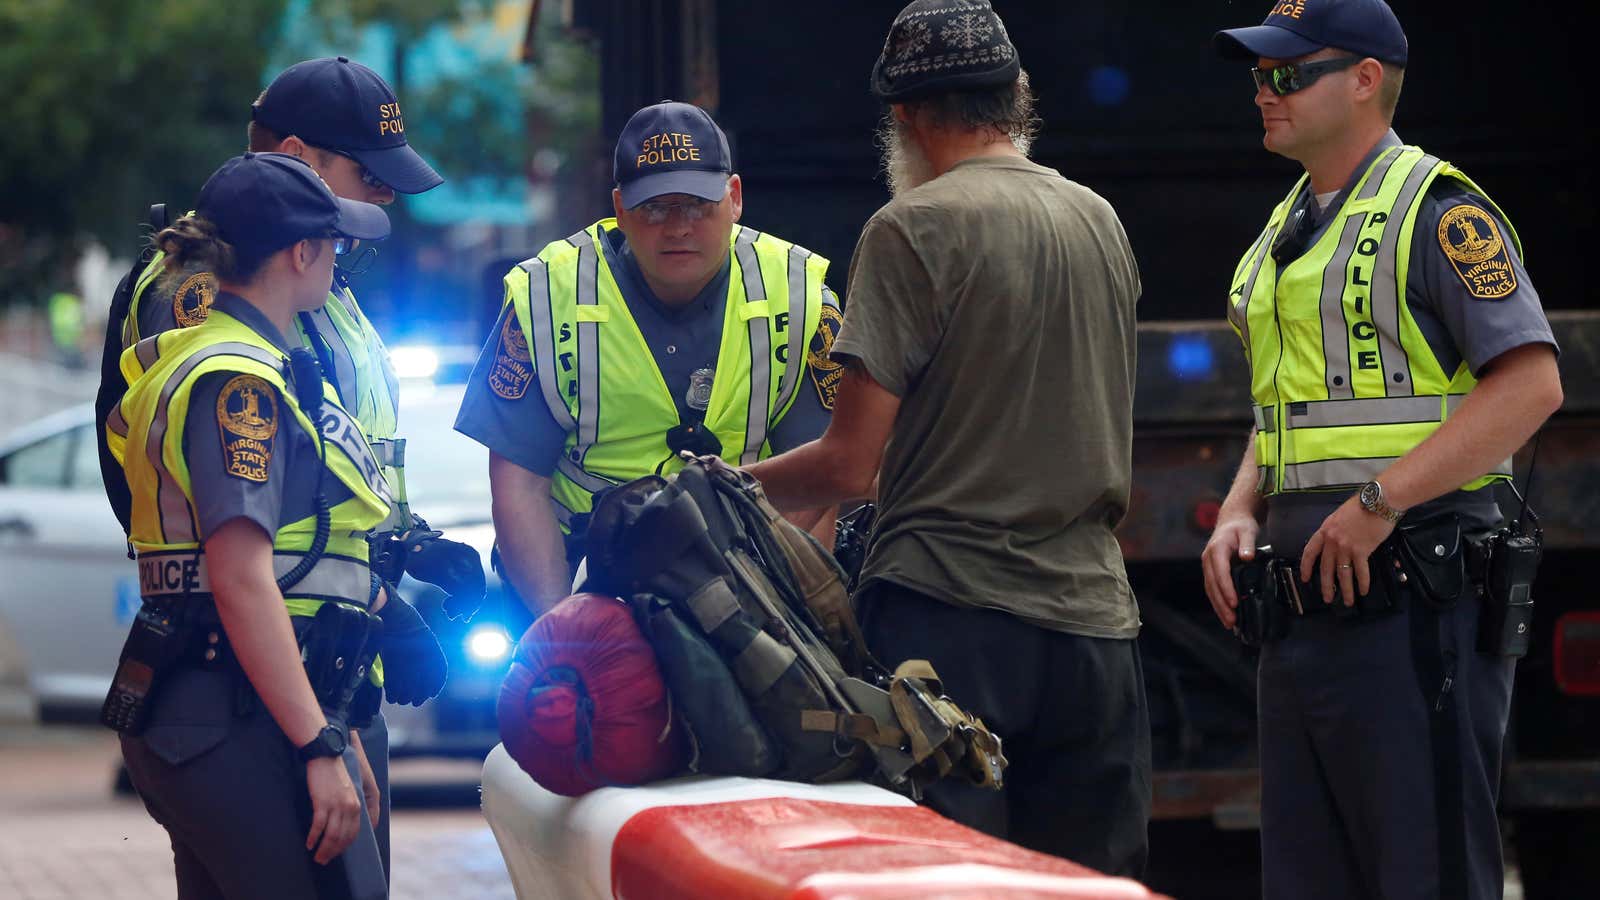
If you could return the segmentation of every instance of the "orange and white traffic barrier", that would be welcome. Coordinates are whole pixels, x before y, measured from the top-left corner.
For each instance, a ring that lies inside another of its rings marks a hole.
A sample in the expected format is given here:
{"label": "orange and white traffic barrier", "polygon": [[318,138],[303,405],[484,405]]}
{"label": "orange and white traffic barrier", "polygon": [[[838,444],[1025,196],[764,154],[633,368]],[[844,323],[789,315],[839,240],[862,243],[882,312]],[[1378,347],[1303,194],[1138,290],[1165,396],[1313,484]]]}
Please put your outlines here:
{"label": "orange and white traffic barrier", "polygon": [[825,900],[941,897],[1129,899],[1155,896],[1135,881],[1105,876],[1070,862],[1028,850],[959,825],[892,792],[859,782],[818,785],[762,779],[692,776],[637,787],[603,788],[573,799],[539,787],[500,746],[484,762],[482,807],[503,853],[519,900],[641,900],[703,900],[710,897],[749,900]]}

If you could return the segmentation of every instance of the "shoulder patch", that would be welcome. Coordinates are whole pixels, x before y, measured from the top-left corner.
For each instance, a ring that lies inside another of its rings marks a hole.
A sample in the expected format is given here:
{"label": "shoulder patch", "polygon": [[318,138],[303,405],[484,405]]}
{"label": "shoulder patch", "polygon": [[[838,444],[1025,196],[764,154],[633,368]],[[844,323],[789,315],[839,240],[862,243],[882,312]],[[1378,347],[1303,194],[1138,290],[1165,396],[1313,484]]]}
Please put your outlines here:
{"label": "shoulder patch", "polygon": [[532,380],[533,371],[531,355],[527,341],[514,310],[508,309],[500,333],[494,361],[488,376],[488,382],[495,395],[503,399],[516,400],[524,397]]}
{"label": "shoulder patch", "polygon": [[196,326],[205,321],[216,296],[216,281],[214,275],[208,272],[202,272],[190,276],[183,281],[173,296],[173,313],[178,326],[184,328]]}
{"label": "shoulder patch", "polygon": [[221,438],[225,469],[229,475],[258,483],[266,483],[273,450],[273,439],[278,429],[278,391],[258,375],[238,375],[228,381],[217,397],[216,416]]}
{"label": "shoulder patch", "polygon": [[844,374],[844,366],[830,357],[831,350],[842,326],[842,315],[836,307],[826,304],[821,307],[821,314],[818,326],[809,343],[807,359],[812,380],[824,409],[833,410],[840,382]]}
{"label": "shoulder patch", "polygon": [[1498,300],[1512,293],[1518,286],[1505,244],[1492,217],[1479,207],[1469,204],[1460,204],[1443,213],[1438,228],[1438,239],[1441,248],[1472,296],[1481,300]]}

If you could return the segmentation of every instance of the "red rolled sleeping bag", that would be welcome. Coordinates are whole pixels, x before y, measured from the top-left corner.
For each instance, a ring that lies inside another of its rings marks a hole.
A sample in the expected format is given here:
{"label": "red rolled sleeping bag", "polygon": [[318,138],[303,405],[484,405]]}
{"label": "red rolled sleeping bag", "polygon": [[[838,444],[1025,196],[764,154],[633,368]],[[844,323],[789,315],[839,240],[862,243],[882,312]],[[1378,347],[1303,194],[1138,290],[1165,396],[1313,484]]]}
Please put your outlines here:
{"label": "red rolled sleeping bag", "polygon": [[521,639],[498,697],[497,714],[502,742],[510,756],[543,787],[560,795],[577,796],[599,787],[638,784],[673,775],[688,761],[681,729],[672,728],[669,695],[650,644],[642,637],[626,604],[612,597],[579,593],[564,600],[533,623]]}

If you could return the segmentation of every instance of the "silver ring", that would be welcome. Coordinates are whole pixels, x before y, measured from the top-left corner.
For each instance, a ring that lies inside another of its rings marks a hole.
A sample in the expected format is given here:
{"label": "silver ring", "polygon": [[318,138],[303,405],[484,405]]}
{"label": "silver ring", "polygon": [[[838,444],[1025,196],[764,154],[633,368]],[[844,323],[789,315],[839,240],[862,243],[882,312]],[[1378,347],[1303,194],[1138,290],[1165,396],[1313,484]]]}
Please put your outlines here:
{"label": "silver ring", "polygon": [[1348,569],[1353,568],[1352,564],[1339,564],[1337,568],[1344,569]]}

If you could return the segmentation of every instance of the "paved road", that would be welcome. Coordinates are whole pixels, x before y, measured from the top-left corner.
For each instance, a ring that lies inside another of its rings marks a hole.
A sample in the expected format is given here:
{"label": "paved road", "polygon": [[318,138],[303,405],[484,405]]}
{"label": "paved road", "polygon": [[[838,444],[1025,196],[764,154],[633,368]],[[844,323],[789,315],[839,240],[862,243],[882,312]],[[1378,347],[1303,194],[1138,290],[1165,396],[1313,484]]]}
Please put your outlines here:
{"label": "paved road", "polygon": [[[114,796],[111,787],[117,751],[113,734],[97,728],[38,728],[0,726],[0,897],[22,900],[80,900],[171,900],[175,895],[170,847],[164,831],[147,816],[136,798]],[[394,813],[393,834],[394,900],[449,898],[511,900],[513,894],[500,853],[479,811],[471,805],[449,809],[401,809]],[[396,784],[435,793],[443,786],[455,786],[455,795],[468,795],[477,781],[478,765],[396,761]]]}

